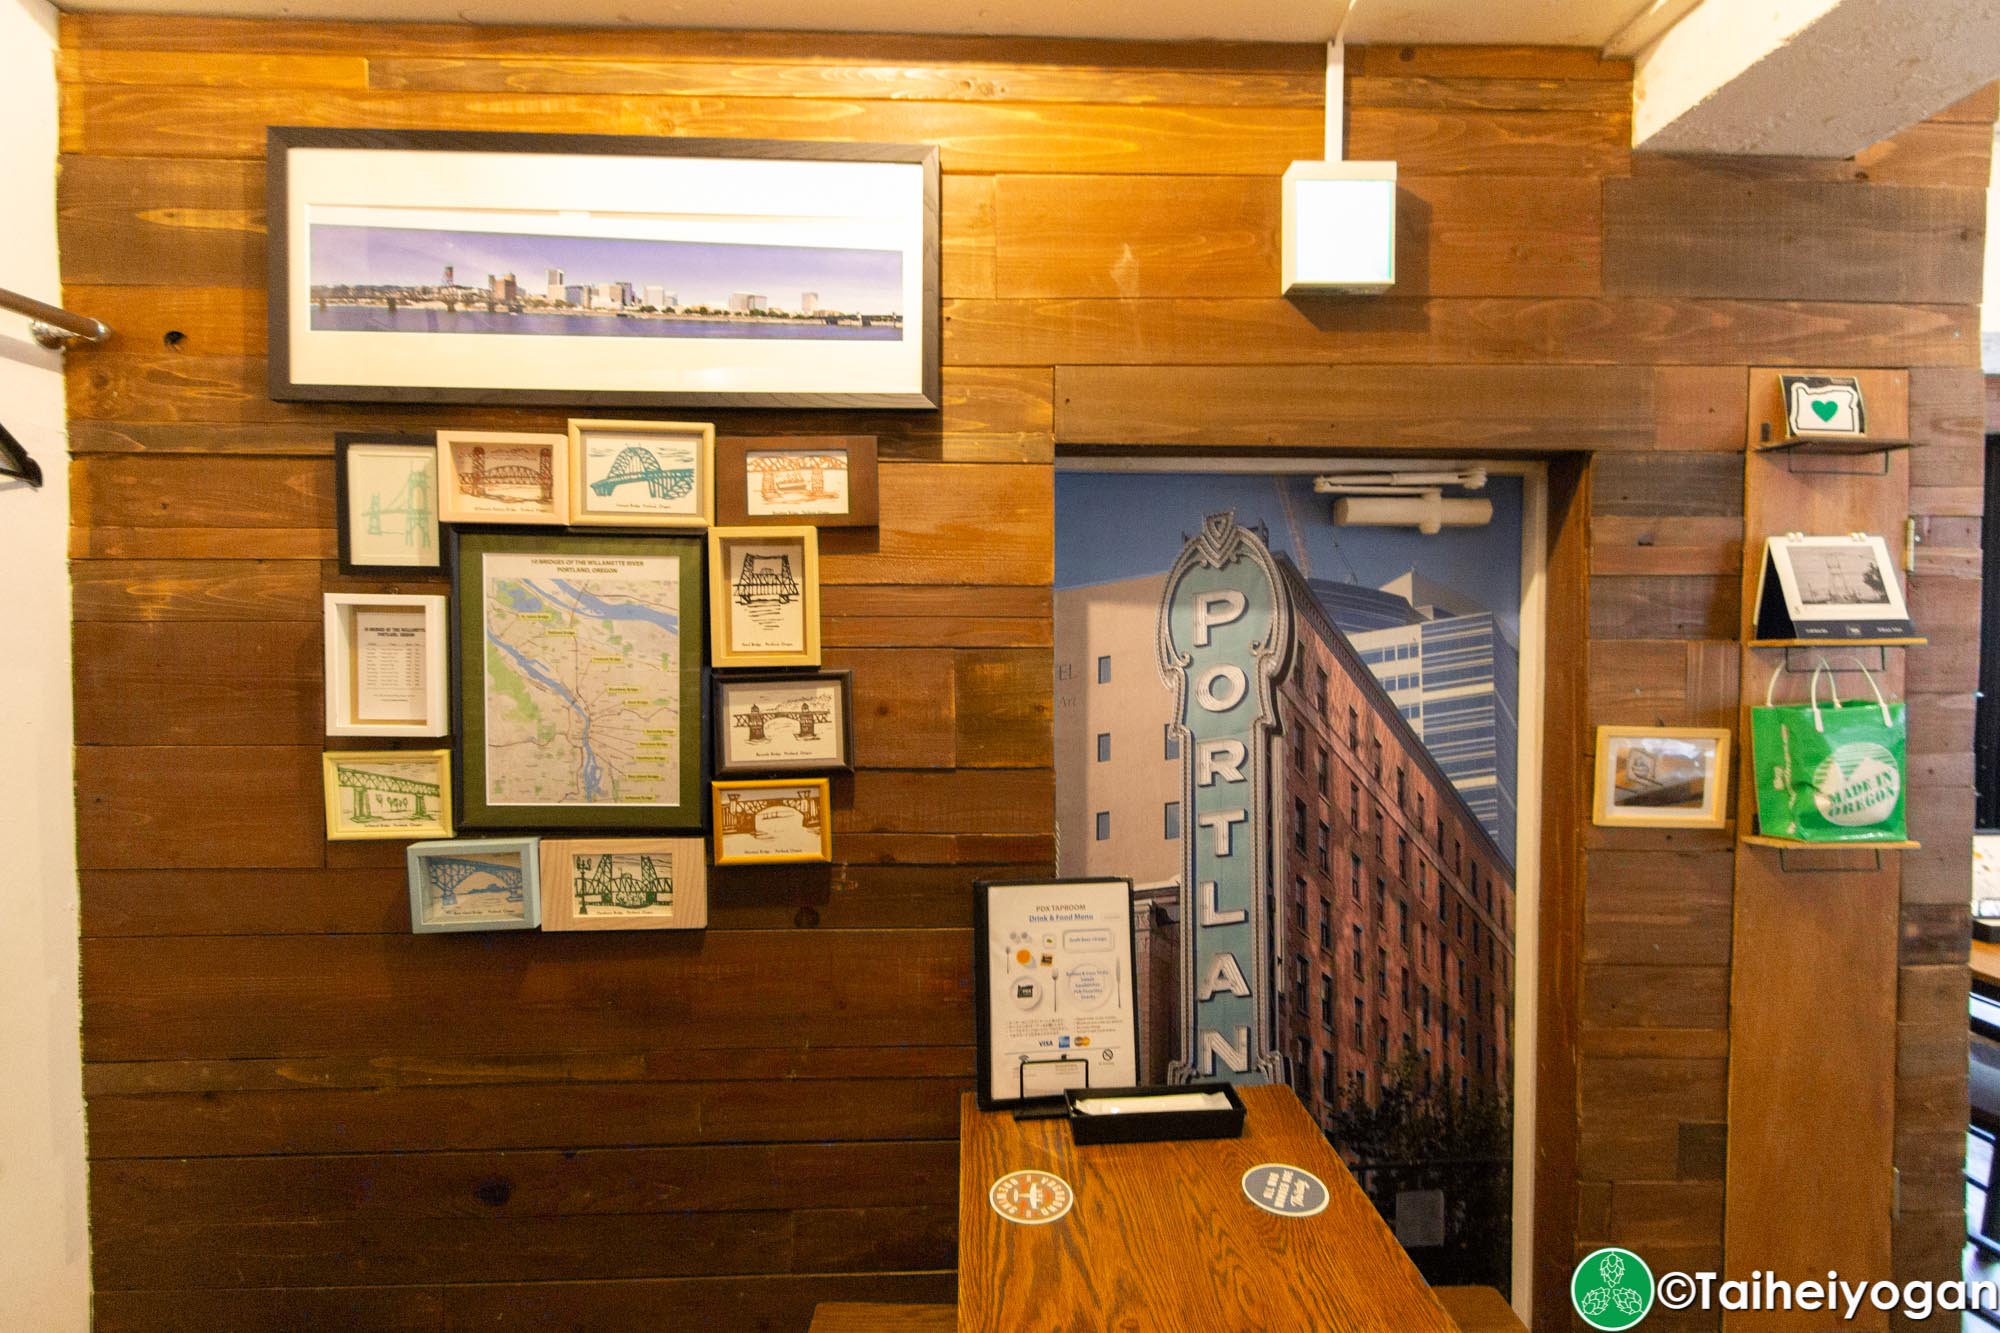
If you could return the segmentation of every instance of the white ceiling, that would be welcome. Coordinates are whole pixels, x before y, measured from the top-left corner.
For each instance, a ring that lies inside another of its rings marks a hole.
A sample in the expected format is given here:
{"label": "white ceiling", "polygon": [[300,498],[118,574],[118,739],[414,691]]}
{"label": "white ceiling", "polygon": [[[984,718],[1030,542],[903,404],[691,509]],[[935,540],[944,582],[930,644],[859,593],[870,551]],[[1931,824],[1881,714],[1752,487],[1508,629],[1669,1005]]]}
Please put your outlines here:
{"label": "white ceiling", "polygon": [[[952,0],[623,0],[567,0],[557,9],[543,0],[58,0],[59,8],[80,12],[158,13],[393,21],[429,21],[907,33],[1032,35],[1057,37],[1320,42],[1333,37],[1350,0]],[[1650,10],[1683,10],[1689,0],[1355,0],[1347,38],[1356,43],[1528,44],[1603,47]]]}

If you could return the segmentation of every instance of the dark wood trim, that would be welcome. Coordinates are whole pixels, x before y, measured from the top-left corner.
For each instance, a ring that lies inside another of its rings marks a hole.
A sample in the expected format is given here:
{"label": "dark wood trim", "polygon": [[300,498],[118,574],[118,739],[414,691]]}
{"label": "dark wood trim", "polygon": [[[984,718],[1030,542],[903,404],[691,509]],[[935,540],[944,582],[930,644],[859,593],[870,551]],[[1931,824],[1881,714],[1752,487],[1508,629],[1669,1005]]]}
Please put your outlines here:
{"label": "dark wood trim", "polygon": [[1590,467],[1585,455],[1554,458],[1548,469],[1542,842],[1539,894],[1533,1226],[1533,1327],[1554,1329],[1570,1325],[1569,1287],[1577,1235],[1578,1199],[1580,977],[1584,939],[1584,863],[1580,840],[1588,819],[1575,769],[1587,749],[1588,681]]}

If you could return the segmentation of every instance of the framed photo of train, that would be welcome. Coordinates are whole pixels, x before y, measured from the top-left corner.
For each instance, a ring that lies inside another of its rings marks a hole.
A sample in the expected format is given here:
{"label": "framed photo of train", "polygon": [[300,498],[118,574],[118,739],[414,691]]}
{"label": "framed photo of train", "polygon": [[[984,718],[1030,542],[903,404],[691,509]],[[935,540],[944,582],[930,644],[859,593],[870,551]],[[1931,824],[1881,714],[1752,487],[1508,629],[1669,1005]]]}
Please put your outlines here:
{"label": "framed photo of train", "polygon": [[877,443],[875,436],[779,437],[723,436],[716,441],[718,482],[716,522],[726,525],[749,526],[808,525],[821,528],[878,526],[879,518]]}
{"label": "framed photo of train", "polygon": [[715,731],[715,772],[720,775],[803,772],[852,771],[853,745],[851,726],[851,673],[843,669],[805,672],[769,672],[715,676],[711,709]]}
{"label": "framed photo of train", "polygon": [[714,666],[816,667],[820,661],[818,544],[814,527],[773,527],[769,528],[713,528],[708,535],[711,617],[711,660]]}

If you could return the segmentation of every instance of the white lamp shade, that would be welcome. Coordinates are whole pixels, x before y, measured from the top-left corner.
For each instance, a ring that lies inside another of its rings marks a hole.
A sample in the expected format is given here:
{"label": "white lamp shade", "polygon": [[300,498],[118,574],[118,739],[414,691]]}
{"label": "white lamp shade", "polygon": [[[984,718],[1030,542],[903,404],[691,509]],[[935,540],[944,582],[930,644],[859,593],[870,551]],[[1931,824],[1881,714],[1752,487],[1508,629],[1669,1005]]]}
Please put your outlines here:
{"label": "white lamp shade", "polygon": [[1396,164],[1392,162],[1304,161],[1292,163],[1283,176],[1282,236],[1282,274],[1284,295],[1302,292],[1382,292],[1394,285]]}

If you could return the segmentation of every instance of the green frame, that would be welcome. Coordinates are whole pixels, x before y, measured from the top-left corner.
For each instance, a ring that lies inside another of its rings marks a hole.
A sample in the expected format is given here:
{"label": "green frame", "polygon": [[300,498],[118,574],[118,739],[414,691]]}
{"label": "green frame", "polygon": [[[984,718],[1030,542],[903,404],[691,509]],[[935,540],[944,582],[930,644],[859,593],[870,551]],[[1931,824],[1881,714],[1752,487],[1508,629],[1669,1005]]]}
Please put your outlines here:
{"label": "green frame", "polygon": [[[449,542],[449,566],[454,602],[452,614],[452,699],[458,828],[480,830],[627,830],[701,832],[707,823],[707,801],[702,782],[707,730],[704,645],[706,618],[702,535],[606,535],[511,529],[454,529]],[[678,564],[679,697],[681,741],[677,779],[678,805],[490,805],[486,798],[487,782],[483,573],[485,557],[498,553],[583,557],[672,557]]]}

